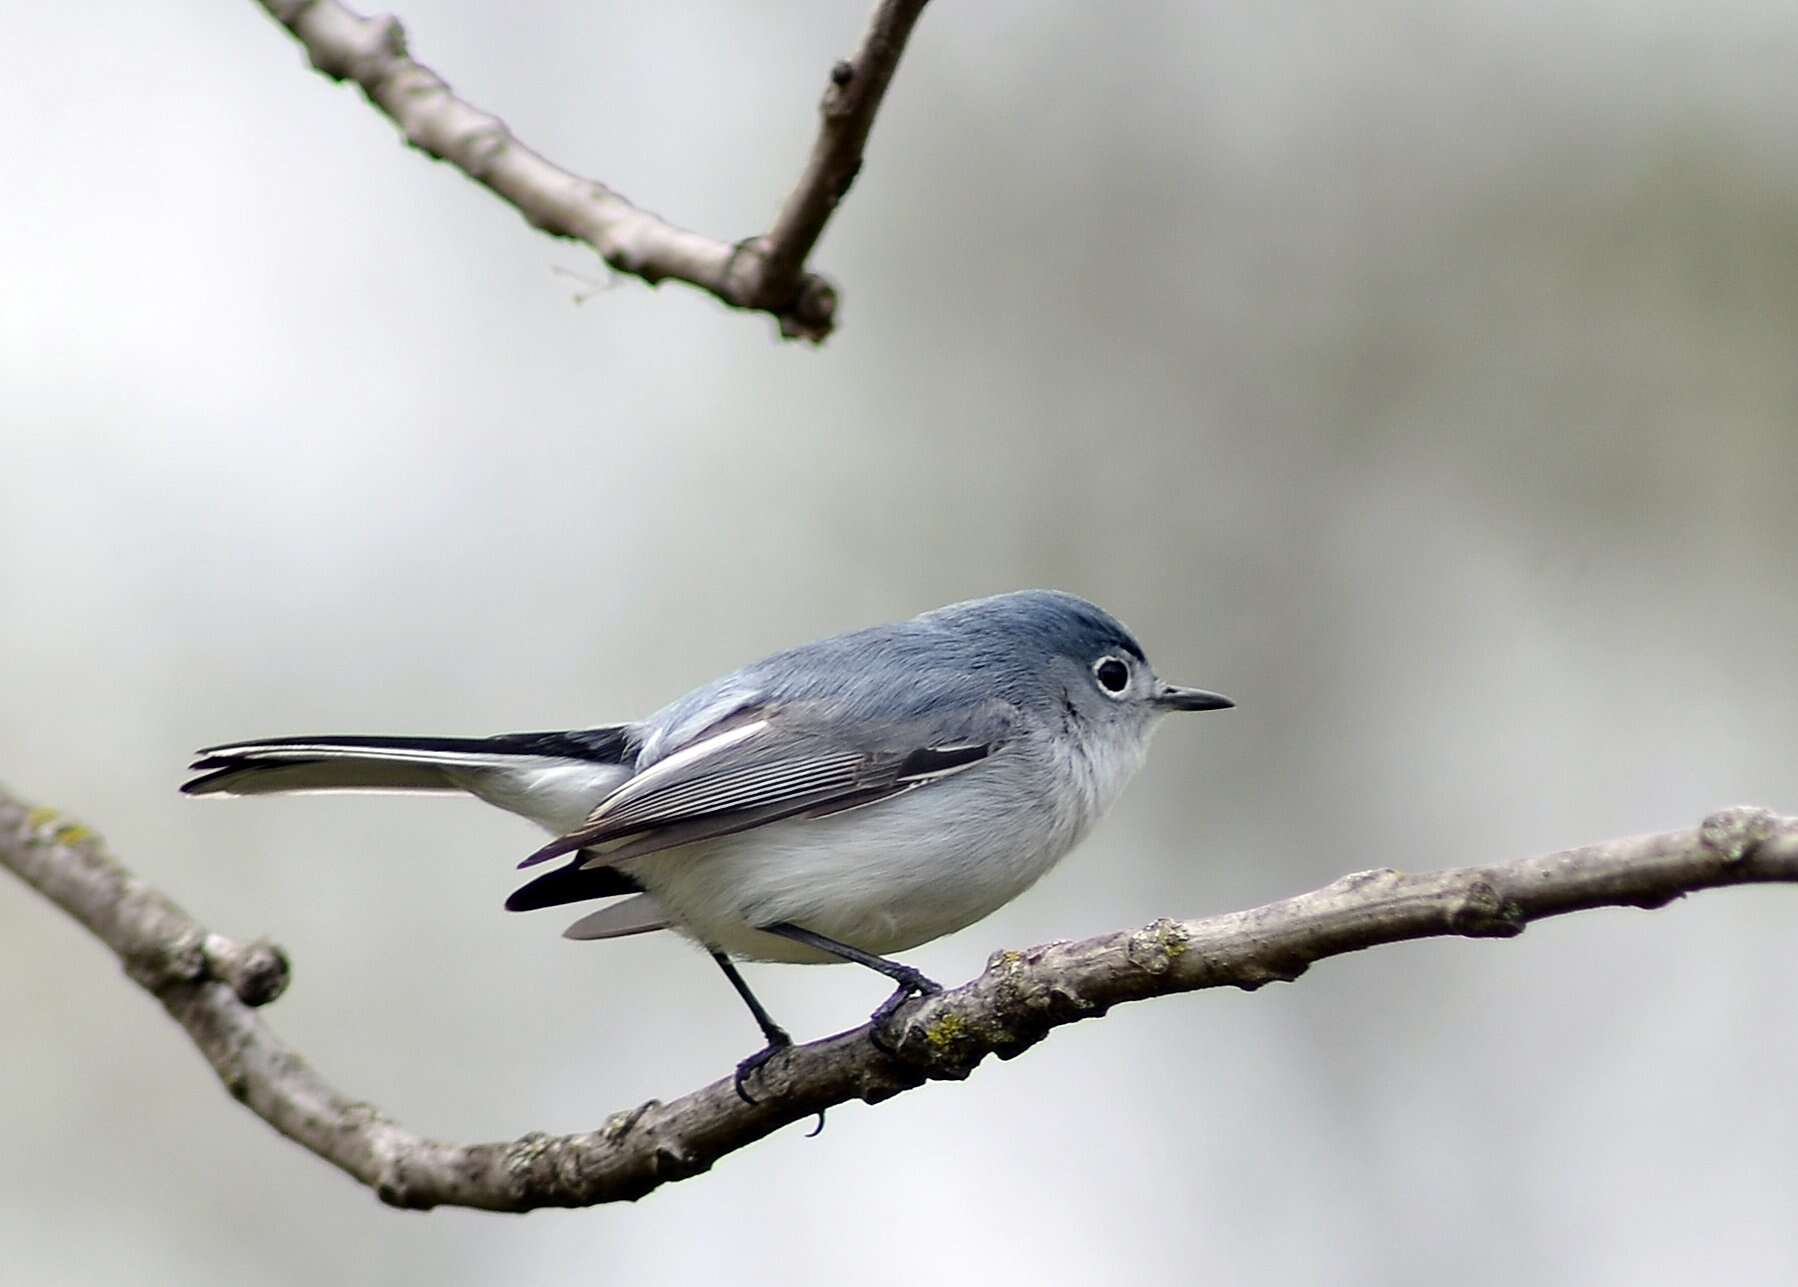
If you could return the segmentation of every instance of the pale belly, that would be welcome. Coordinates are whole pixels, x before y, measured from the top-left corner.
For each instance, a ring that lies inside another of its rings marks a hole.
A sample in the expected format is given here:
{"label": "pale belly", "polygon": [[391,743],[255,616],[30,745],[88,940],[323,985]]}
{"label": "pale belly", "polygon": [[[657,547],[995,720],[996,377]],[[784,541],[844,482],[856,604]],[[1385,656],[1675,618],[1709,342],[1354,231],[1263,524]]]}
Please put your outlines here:
{"label": "pale belly", "polygon": [[670,912],[678,929],[706,946],[749,959],[820,964],[838,959],[755,928],[784,921],[879,955],[896,953],[966,927],[1024,892],[1076,844],[1091,820],[1071,802],[1046,804],[992,778],[976,783],[972,774],[884,802],[823,819],[789,821],[620,863]]}

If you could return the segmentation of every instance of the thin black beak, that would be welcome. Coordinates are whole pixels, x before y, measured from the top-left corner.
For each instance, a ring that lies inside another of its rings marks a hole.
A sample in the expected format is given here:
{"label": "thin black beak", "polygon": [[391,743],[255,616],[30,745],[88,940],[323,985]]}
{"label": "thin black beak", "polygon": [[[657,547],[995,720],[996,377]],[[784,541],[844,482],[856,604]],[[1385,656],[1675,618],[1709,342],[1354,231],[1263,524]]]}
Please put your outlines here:
{"label": "thin black beak", "polygon": [[1151,698],[1152,704],[1164,710],[1175,711],[1202,711],[1228,709],[1236,704],[1228,697],[1207,690],[1169,685],[1162,685]]}

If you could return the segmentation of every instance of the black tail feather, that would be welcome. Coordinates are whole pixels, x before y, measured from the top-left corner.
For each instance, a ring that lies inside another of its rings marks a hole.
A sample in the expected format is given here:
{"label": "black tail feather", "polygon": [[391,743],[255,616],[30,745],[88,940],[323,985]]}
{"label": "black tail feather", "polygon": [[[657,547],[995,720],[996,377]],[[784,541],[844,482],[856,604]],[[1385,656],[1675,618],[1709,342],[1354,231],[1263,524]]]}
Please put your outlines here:
{"label": "black tail feather", "polygon": [[535,755],[581,759],[601,763],[618,763],[634,750],[631,725],[614,725],[582,730],[513,733],[484,737],[459,737],[348,735],[289,736],[238,741],[200,749],[199,755],[217,760],[209,764],[205,758],[190,766],[196,769],[221,767],[224,761],[213,754],[241,747],[326,746],[347,749],[362,748],[403,751]]}
{"label": "black tail feather", "polygon": [[582,868],[588,856],[578,852],[572,863],[537,877],[513,892],[504,904],[508,911],[527,911],[577,902],[643,892],[642,886],[624,873],[609,867]]}

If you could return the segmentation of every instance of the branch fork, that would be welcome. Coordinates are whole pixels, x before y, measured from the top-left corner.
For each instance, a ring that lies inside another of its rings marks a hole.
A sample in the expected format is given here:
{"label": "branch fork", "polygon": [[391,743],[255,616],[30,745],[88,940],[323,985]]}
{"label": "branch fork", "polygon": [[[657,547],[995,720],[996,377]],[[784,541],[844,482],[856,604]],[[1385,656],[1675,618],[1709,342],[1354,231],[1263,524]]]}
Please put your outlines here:
{"label": "branch fork", "polygon": [[502,120],[457,97],[441,76],[411,58],[403,27],[393,16],[365,17],[335,0],[259,0],[266,11],[301,43],[315,69],[334,80],[355,82],[375,107],[394,121],[410,146],[452,166],[518,209],[532,228],[591,246],[613,270],[653,284],[675,279],[703,289],[730,307],[770,314],[785,337],[823,342],[836,326],[839,298],[835,285],[804,266],[832,214],[859,172],[871,126],[925,0],[879,0],[857,52],[834,65],[820,107],[820,130],[804,170],[767,233],[731,244],[674,226],[601,183],[567,171],[521,143]]}

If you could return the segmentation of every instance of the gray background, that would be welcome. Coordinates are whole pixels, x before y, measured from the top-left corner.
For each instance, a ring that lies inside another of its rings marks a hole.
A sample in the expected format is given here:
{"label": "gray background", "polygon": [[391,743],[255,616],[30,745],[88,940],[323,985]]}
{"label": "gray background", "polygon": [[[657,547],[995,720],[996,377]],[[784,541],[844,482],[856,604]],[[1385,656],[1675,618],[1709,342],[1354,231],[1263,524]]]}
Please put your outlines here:
{"label": "gray background", "polygon": [[[189,803],[173,793],[190,748],[226,737],[321,730],[496,732],[625,718],[772,647],[986,592],[1046,583],[1091,595],[1133,625],[1167,676],[1231,692],[1239,711],[1172,724],[1109,823],[1038,889],[986,923],[913,955],[934,976],[967,978],[993,948],[1250,905],[1374,865],[1459,865],[1679,825],[1739,800],[1798,810],[1794,476],[1798,383],[1798,9],[1780,2],[1044,6],[940,1],[927,13],[877,130],[869,165],[817,258],[846,288],[843,331],[814,353],[686,289],[621,282],[578,308],[552,266],[595,271],[452,171],[408,153],[357,94],[303,70],[298,48],[251,4],[27,6],[9,17],[0,105],[9,126],[0,213],[0,777],[99,826],[129,863],[223,932],[284,942],[297,978],[268,1018],[343,1087],[431,1134],[465,1140],[574,1129],[722,1075],[756,1035],[705,957],[667,937],[588,947],[560,941],[561,917],[500,914],[531,830],[478,807],[406,799]],[[1798,1271],[1792,891],[1761,889],[1546,924],[1513,943],[1423,943],[1327,964],[1293,987],[1162,1000],[1059,1034],[1024,1060],[774,1138],[636,1206],[525,1217],[394,1213],[245,1114],[104,952],[34,895],[0,878],[0,1239],[9,1283],[1201,1281],[1391,1283],[1790,1281]],[[862,4],[469,5],[407,0],[417,53],[542,152],[687,225],[730,238],[763,228],[803,157],[824,72],[860,31]],[[856,1023],[885,990],[859,972],[760,967],[752,979],[798,1034]]]}

